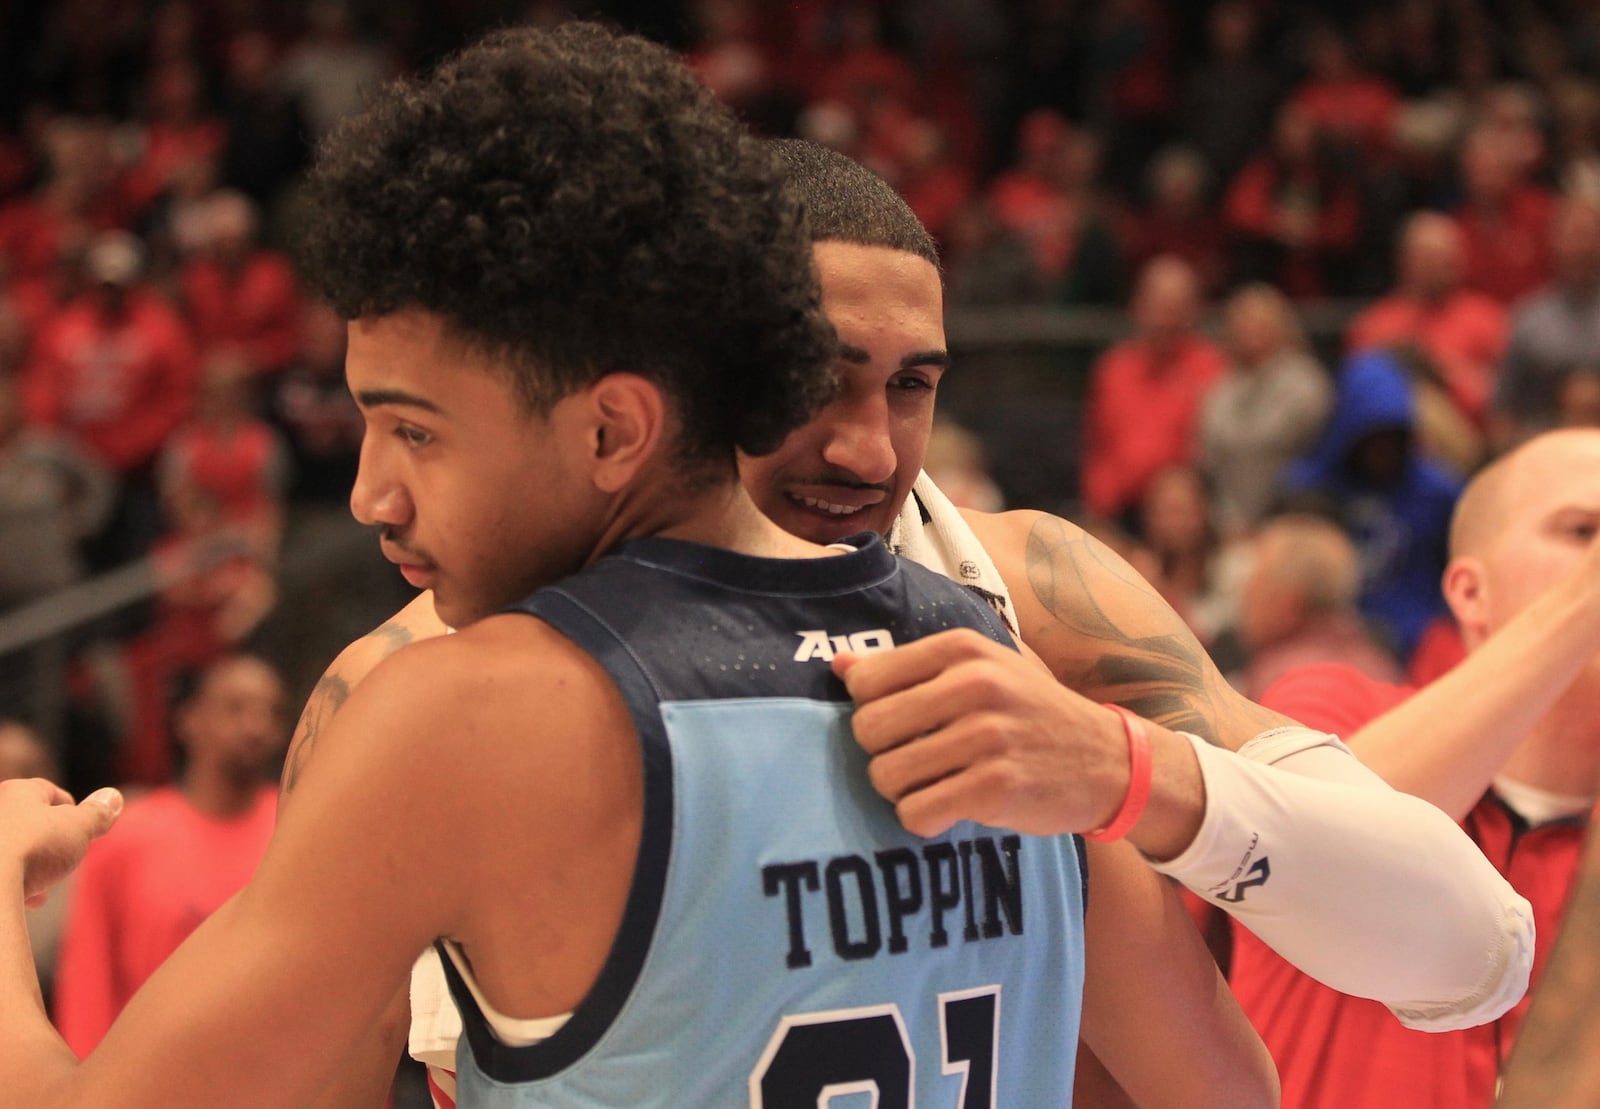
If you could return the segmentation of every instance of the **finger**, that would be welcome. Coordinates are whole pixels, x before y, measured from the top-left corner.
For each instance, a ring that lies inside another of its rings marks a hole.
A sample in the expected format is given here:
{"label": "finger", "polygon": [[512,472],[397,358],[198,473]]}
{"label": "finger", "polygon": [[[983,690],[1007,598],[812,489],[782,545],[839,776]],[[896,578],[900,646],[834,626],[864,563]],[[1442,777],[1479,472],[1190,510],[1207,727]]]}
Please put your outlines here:
{"label": "finger", "polygon": [[[968,821],[990,825],[1011,827],[1012,823],[1004,819],[1008,799],[1014,795],[1020,784],[1001,764],[983,764],[935,781],[906,795],[896,806],[897,815],[905,829],[919,836],[930,837],[941,835],[957,822]],[[1014,830],[1028,832],[1030,828],[1018,826]]]}
{"label": "finger", "polygon": [[897,803],[908,795],[946,777],[950,777],[988,757],[986,723],[983,719],[968,717],[874,756],[869,763],[869,777],[876,791],[888,800]]}
{"label": "finger", "polygon": [[47,805],[70,805],[74,803],[71,795],[55,783],[43,778],[16,778],[0,781],[0,787],[28,796]]}
{"label": "finger", "polygon": [[896,815],[905,829],[915,835],[925,838],[932,838],[945,834],[955,823],[968,818],[962,815],[968,809],[964,801],[965,784],[956,779],[946,778],[908,795],[896,804]]}
{"label": "finger", "polygon": [[1006,650],[972,629],[960,628],[938,633],[888,650],[857,657],[839,674],[851,695],[858,702],[874,700],[921,683],[962,660],[983,656],[988,650]]}
{"label": "finger", "polygon": [[958,662],[918,685],[869,701],[860,701],[852,717],[852,727],[858,743],[870,754],[877,754],[949,725],[974,713],[1007,703],[1010,693],[1010,680],[1007,670],[989,660],[968,659]]}
{"label": "finger", "polygon": [[97,838],[110,830],[123,809],[123,798],[120,792],[114,788],[108,787],[97,791],[84,799],[77,807],[78,812],[84,821],[85,829],[91,839]]}

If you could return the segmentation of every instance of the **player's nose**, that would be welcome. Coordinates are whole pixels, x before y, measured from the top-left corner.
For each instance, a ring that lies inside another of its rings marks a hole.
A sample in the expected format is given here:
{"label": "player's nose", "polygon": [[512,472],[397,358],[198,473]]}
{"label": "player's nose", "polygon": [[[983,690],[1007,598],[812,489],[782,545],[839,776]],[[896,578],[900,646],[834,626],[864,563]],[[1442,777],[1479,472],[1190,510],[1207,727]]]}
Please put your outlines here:
{"label": "player's nose", "polygon": [[895,473],[896,456],[890,431],[887,405],[882,397],[859,399],[852,403],[832,405],[824,417],[830,420],[823,452],[824,458],[831,466],[848,472],[861,482],[875,484],[889,481]]}

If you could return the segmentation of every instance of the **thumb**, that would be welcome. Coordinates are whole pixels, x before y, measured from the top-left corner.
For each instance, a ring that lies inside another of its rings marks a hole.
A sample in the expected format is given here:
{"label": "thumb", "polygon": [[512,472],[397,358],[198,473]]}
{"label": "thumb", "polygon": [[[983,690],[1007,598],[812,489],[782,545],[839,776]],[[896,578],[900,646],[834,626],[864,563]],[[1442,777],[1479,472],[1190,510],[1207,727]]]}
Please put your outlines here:
{"label": "thumb", "polygon": [[86,818],[91,838],[97,838],[109,831],[123,809],[124,798],[118,789],[107,787],[96,791],[83,800],[77,807],[79,811]]}
{"label": "thumb", "polygon": [[859,656],[849,652],[841,652],[835,654],[830,661],[830,666],[834,675],[843,680],[851,669],[859,662]]}

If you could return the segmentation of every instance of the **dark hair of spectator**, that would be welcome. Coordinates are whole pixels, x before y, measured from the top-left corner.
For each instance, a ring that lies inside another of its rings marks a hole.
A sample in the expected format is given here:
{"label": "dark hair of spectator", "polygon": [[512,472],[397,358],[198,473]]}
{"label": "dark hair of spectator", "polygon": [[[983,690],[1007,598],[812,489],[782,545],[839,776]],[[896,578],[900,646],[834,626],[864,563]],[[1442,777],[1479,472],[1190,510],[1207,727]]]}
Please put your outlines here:
{"label": "dark hair of spectator", "polygon": [[188,768],[189,754],[186,742],[178,733],[177,719],[180,713],[199,701],[205,694],[214,676],[241,661],[252,660],[276,669],[273,663],[263,656],[246,651],[229,651],[202,663],[178,668],[167,682],[167,711],[168,727],[167,742],[174,772],[180,775]]}
{"label": "dark hair of spectator", "polygon": [[789,171],[789,179],[804,203],[814,241],[840,241],[856,245],[884,247],[916,254],[938,267],[939,259],[935,242],[899,193],[882,178],[858,162],[830,148],[805,140],[775,139],[770,144]]}
{"label": "dark hair of spectator", "polygon": [[310,281],[345,318],[378,317],[411,307],[438,314],[470,348],[506,362],[522,398],[537,413],[609,372],[637,372],[657,382],[682,418],[681,459],[732,463],[735,446],[753,455],[769,452],[831,396],[836,337],[821,310],[802,209],[773,157],[670,52],[635,36],[617,36],[595,24],[571,23],[544,31],[523,28],[497,32],[445,61],[429,78],[392,82],[365,111],[339,125],[324,144],[310,181],[309,224],[301,247]]}

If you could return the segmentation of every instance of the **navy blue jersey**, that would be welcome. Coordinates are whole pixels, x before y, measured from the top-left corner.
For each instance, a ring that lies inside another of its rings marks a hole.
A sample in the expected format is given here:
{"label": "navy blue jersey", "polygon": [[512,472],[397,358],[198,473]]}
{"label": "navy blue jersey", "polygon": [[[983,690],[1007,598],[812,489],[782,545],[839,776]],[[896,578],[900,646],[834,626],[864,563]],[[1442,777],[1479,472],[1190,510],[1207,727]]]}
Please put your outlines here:
{"label": "navy blue jersey", "polygon": [[640,853],[622,926],[594,989],[557,1034],[529,1047],[497,1042],[448,958],[445,966],[467,1030],[458,1050],[458,1095],[461,1106],[681,1107],[1055,1107],[1069,1104],[1081,1003],[1084,870],[1077,837],[1037,838],[966,822],[929,841],[907,833],[868,782],[865,757],[849,732],[850,701],[827,663],[843,648],[866,653],[954,627],[969,627],[1009,644],[995,613],[963,588],[891,555],[875,536],[854,553],[810,560],[770,560],[658,537],[634,541],[518,607],[561,630],[605,666],[629,705],[643,756],[645,813]]}

